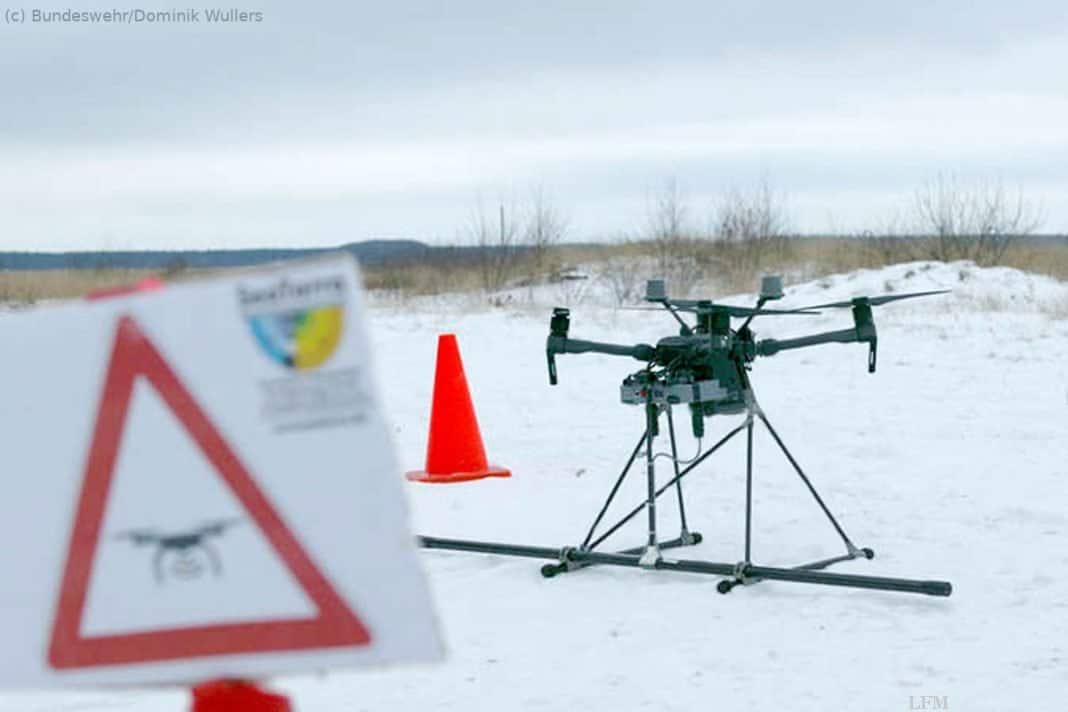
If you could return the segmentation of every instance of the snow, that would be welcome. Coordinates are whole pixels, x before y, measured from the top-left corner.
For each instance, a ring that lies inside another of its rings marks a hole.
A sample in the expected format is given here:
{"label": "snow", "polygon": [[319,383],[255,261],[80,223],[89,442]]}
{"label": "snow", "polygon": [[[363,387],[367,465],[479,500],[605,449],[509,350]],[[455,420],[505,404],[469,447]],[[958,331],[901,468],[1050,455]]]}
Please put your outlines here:
{"label": "snow", "polygon": [[[946,696],[950,710],[1052,709],[1068,694],[1068,326],[1059,308],[1068,301],[1068,284],[1006,268],[979,268],[969,264],[913,263],[840,275],[788,287],[784,307],[861,295],[950,288],[951,294],[879,307],[879,371],[866,373],[866,346],[829,345],[760,359],[753,368],[754,389],[766,413],[857,545],[875,548],[875,560],[841,563],[833,571],[952,581],[950,599],[767,581],[721,596],[711,576],[597,567],[543,580],[537,560],[435,551],[423,552],[450,652],[448,663],[436,666],[331,673],[274,680],[304,710],[696,710],[725,704],[758,710],[908,710],[924,696]],[[411,470],[423,466],[437,332],[457,333],[489,456],[515,476],[452,486],[409,485],[418,534],[554,546],[578,544],[642,430],[641,410],[618,403],[618,382],[640,364],[613,356],[558,356],[560,386],[548,387],[544,351],[550,305],[558,296],[571,300],[573,337],[648,343],[674,331],[668,315],[614,309],[595,276],[577,295],[552,287],[520,292],[506,309],[480,306],[470,297],[418,301],[412,306],[380,298],[371,319],[379,373],[402,462]],[[842,544],[766,433],[756,430],[754,560],[765,565],[788,565],[839,553]],[[739,437],[683,482],[691,529],[704,533],[705,543],[671,555],[731,562],[741,559],[744,510],[744,440]],[[0,712],[59,710],[182,710],[188,702],[183,690],[0,694]],[[811,317],[762,317],[753,324],[759,336],[785,337],[850,326],[850,312],[830,310]],[[624,512],[643,498],[639,462],[613,511]],[[664,496],[658,510],[665,539],[679,531],[673,497]],[[642,543],[644,516],[608,542],[621,548]],[[677,421],[684,458],[696,451],[684,410]],[[706,445],[740,420],[724,417],[710,420]],[[753,296],[739,295],[722,301],[748,305]]]}

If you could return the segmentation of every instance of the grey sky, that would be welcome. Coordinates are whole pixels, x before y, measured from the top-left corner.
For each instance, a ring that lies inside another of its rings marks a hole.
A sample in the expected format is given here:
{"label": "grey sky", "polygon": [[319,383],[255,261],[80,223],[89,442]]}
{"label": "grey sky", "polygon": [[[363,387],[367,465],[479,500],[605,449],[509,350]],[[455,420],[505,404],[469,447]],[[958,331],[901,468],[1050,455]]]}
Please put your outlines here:
{"label": "grey sky", "polygon": [[[1045,204],[1046,231],[1068,231],[1068,2],[965,3],[928,2],[443,3],[257,3],[264,22],[240,26],[186,25],[123,26],[0,24],[0,249],[142,248],[325,244],[380,237],[452,240],[478,201],[518,200],[539,183],[571,219],[574,238],[610,237],[639,230],[650,194],[675,176],[699,220],[722,191],[766,177],[787,196],[795,227],[808,231],[875,228],[889,220],[917,186],[941,171],[954,171],[965,180],[1000,180]],[[78,9],[174,7],[163,4],[70,2]]]}

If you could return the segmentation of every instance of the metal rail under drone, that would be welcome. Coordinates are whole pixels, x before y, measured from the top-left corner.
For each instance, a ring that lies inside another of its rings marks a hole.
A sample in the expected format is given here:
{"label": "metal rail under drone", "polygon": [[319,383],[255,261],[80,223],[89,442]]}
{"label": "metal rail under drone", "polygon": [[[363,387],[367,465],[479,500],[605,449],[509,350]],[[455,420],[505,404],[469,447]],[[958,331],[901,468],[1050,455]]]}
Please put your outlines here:
{"label": "metal rail under drone", "polygon": [[[645,300],[662,305],[680,325],[680,335],[661,338],[656,345],[603,343],[569,338],[570,316],[568,309],[554,309],[546,349],[550,383],[557,384],[556,355],[590,352],[631,357],[645,363],[645,367],[625,378],[620,389],[623,403],[643,405],[645,428],[580,546],[556,548],[477,541],[422,537],[421,544],[427,548],[477,552],[555,560],[540,569],[546,578],[592,565],[614,565],[727,576],[716,586],[721,593],[765,579],[946,596],[953,590],[949,582],[828,573],[823,568],[857,558],[873,559],[874,552],[853,543],[757,403],[748,374],[755,357],[827,343],[868,343],[868,372],[876,370],[877,336],[871,307],[902,299],[938,294],[948,290],[860,298],[791,310],[764,310],[764,303],[783,297],[781,277],[765,277],[755,309],[722,305],[709,301],[669,300],[661,280],[649,281]],[[846,546],[843,554],[787,568],[761,566],[752,562],[753,462],[753,430],[757,421],[762,423]],[[735,564],[664,557],[663,551],[701,543],[701,535],[688,529],[681,480],[744,430],[746,434],[746,505],[744,558]],[[851,308],[854,327],[784,340],[757,340],[748,325],[761,314],[810,314],[829,308]],[[689,463],[679,461],[672,407],[687,404],[694,437],[703,438],[706,416],[744,414],[744,421]],[[646,463],[646,499],[600,534],[597,531],[642,449]],[[597,550],[605,540],[646,509],[649,536],[643,546],[610,553]],[[681,529],[679,536],[664,542],[658,538],[656,507],[658,498],[672,488],[676,491]],[[674,476],[658,488],[655,473],[654,440],[660,436],[660,416],[665,414]],[[679,313],[695,313],[697,324],[689,325]],[[731,318],[746,319],[738,329],[731,328]]]}

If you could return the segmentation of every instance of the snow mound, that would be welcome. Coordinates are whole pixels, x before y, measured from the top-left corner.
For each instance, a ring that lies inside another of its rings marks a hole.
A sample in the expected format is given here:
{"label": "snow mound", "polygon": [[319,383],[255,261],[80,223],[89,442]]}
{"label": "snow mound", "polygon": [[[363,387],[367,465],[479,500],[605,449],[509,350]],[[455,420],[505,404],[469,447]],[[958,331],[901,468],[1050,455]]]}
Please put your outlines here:
{"label": "snow mound", "polygon": [[910,302],[911,307],[921,310],[944,310],[951,308],[973,310],[1009,310],[1025,312],[1046,311],[1068,299],[1068,285],[1053,278],[1006,267],[979,267],[969,260],[949,263],[922,261],[896,264],[876,269],[864,269],[829,276],[788,287],[782,305],[791,306],[846,300],[859,296],[875,296],[947,289],[952,293],[940,298]]}
{"label": "snow mound", "polygon": [[[923,291],[951,290],[950,294],[930,299],[920,299],[895,306],[894,311],[902,314],[994,311],[1044,315],[1060,319],[1068,318],[1068,284],[1051,277],[1007,267],[981,267],[970,261],[951,262],[917,261],[870,269],[861,269],[787,285],[784,299],[770,306],[778,308],[789,308],[851,299],[858,296],[875,296]],[[384,292],[372,292],[370,302],[378,309],[388,311],[400,310],[447,314],[508,310],[517,315],[543,315],[545,309],[557,306],[612,309],[641,305],[645,279],[657,277],[654,261],[645,258],[613,258],[609,263],[577,265],[573,271],[585,278],[510,288],[491,293],[473,292],[406,298]],[[721,303],[750,306],[756,302],[755,283],[753,292],[719,296],[714,288],[703,294],[701,286],[691,291],[690,298],[707,297]],[[672,285],[668,283],[668,293],[673,294]]]}

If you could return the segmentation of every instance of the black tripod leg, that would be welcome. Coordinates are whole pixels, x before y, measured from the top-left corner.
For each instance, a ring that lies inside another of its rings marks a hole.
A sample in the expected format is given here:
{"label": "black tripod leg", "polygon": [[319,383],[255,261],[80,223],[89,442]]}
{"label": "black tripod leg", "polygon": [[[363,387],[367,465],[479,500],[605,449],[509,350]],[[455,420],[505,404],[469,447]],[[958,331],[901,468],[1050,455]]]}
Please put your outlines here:
{"label": "black tripod leg", "polygon": [[642,434],[617,479],[601,509],[591,526],[580,548],[586,549],[595,532],[597,527],[603,518],[607,511],[635,460],[643,444],[645,444],[647,439],[647,432]]}
{"label": "black tripod leg", "polygon": [[757,414],[768,430],[813,497],[846,545],[847,549],[852,556],[865,556],[870,559],[874,554],[869,555],[869,550],[861,550],[854,545],[827,506],[809,479],[783,442],[762,411],[758,411]]}
{"label": "black tripod leg", "polygon": [[654,440],[657,430],[658,406],[652,403],[648,396],[646,406],[647,423],[646,434],[646,462],[647,494],[646,505],[648,517],[648,536],[646,548],[640,559],[642,566],[652,567],[661,559],[657,543],[656,500],[655,463],[653,449]]}
{"label": "black tripod leg", "polygon": [[[746,427],[743,423],[733,429],[691,463],[681,470],[677,476],[657,490],[655,494],[657,498],[675,484],[677,480],[684,477],[694,470],[720,448]],[[646,502],[642,502],[630,511],[596,539],[586,549],[593,550],[641,512],[646,506]]]}
{"label": "black tripod leg", "polygon": [[724,579],[717,584],[717,590],[724,594],[729,593],[735,586],[752,583],[756,580],[745,573],[751,565],[751,553],[753,470],[753,416],[751,411],[747,417],[745,425],[746,429],[746,496],[744,561],[736,564],[731,579]]}
{"label": "black tripod leg", "polygon": [[749,415],[746,422],[747,448],[746,475],[746,507],[745,530],[745,554],[744,561],[748,564],[751,560],[752,499],[753,483],[753,422],[752,415]]}
{"label": "black tripod leg", "polygon": [[669,405],[666,410],[674,474],[678,503],[681,529],[679,539],[685,542],[691,540],[691,535],[688,529],[681,483],[679,463],[675,432],[673,424],[672,409]]}

